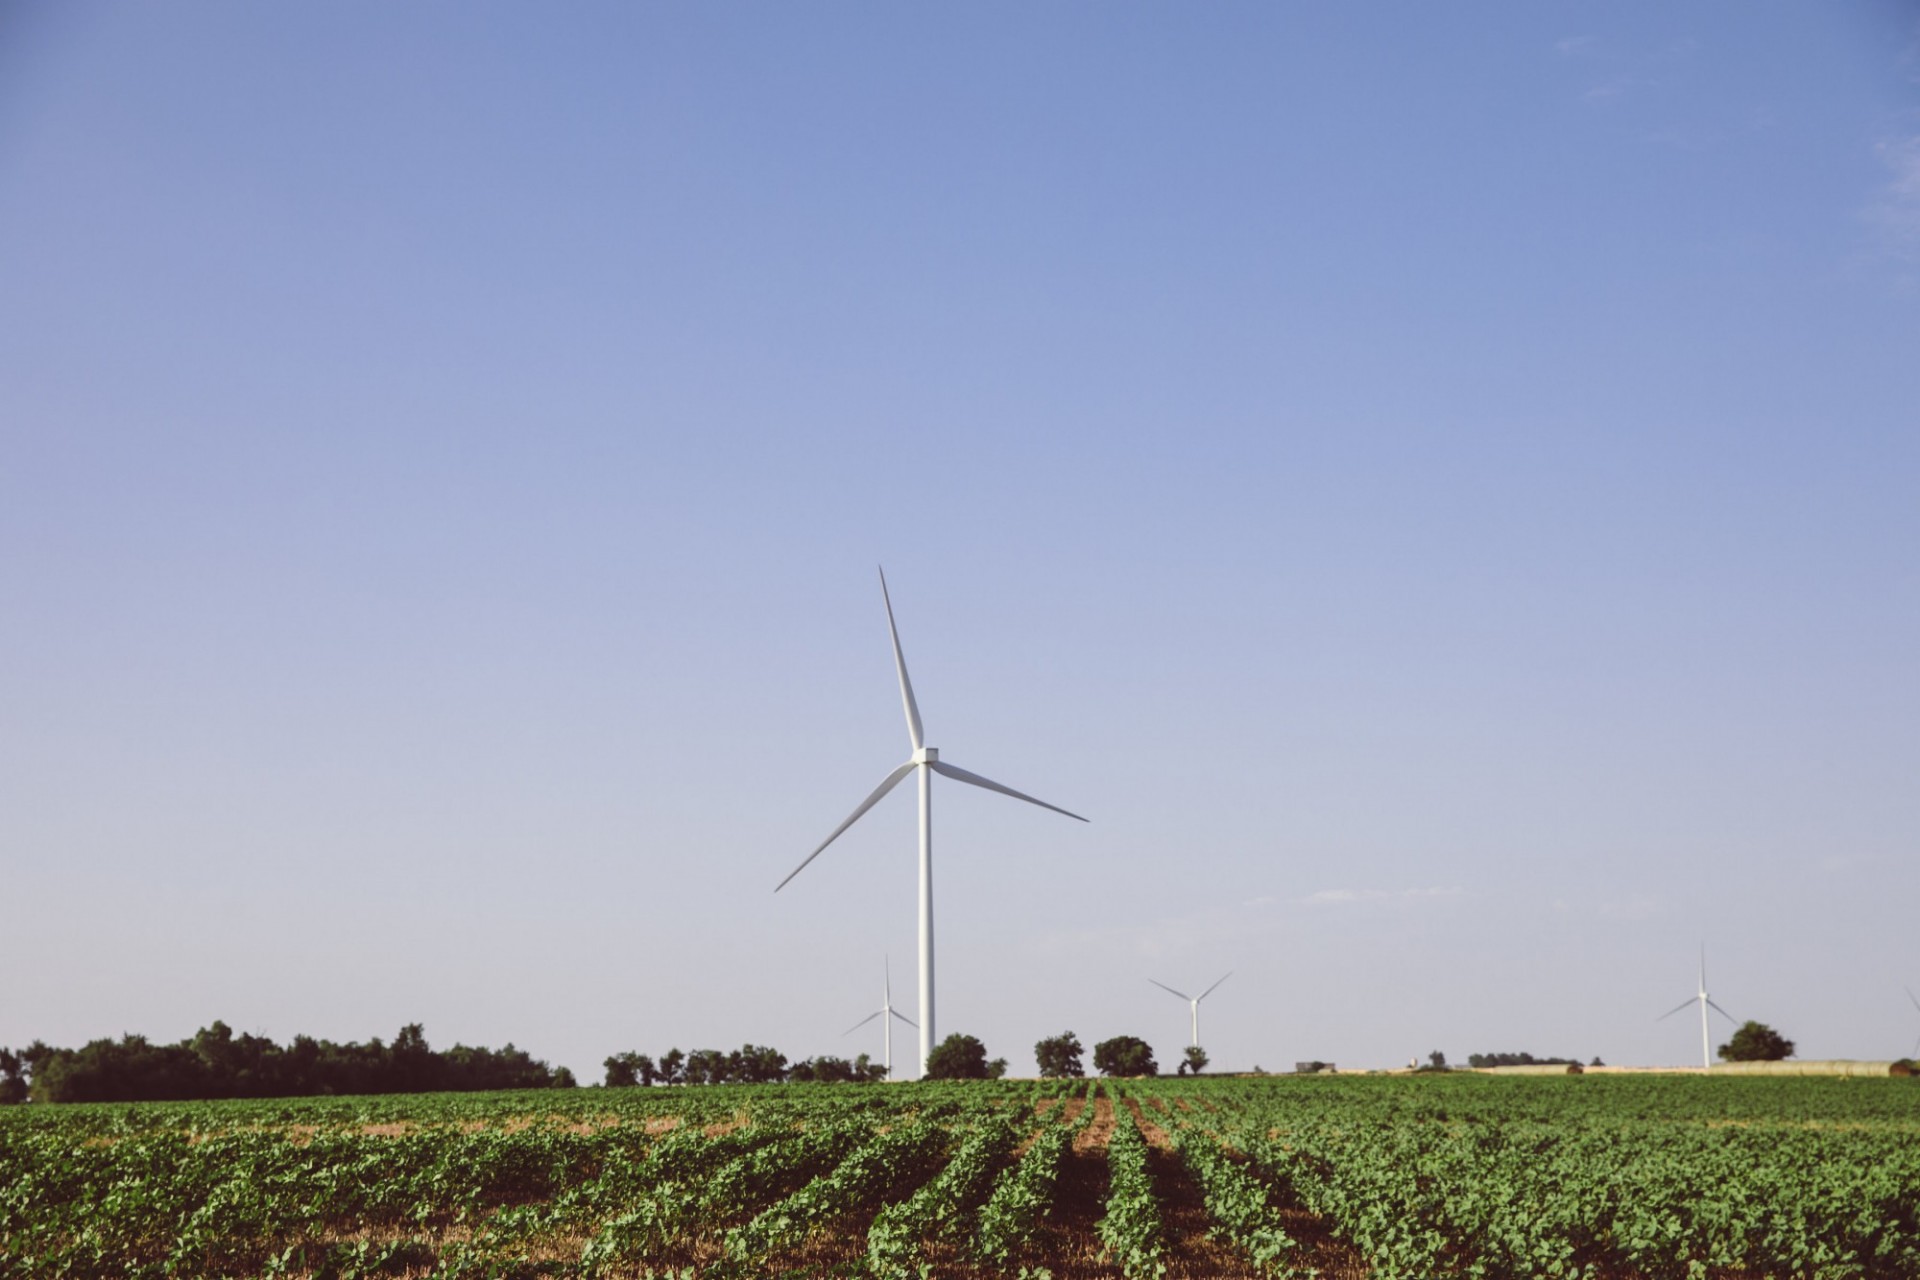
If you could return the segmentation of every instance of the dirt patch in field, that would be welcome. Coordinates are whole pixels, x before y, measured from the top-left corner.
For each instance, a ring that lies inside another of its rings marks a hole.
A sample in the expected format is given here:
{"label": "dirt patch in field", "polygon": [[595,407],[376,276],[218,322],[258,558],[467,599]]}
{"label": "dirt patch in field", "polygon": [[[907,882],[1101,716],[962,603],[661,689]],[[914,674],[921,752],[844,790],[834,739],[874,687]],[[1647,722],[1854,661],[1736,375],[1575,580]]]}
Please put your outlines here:
{"label": "dirt patch in field", "polygon": [[398,1137],[410,1135],[418,1130],[418,1126],[413,1122],[405,1121],[396,1121],[358,1126],[357,1132],[365,1136],[380,1137]]}
{"label": "dirt patch in field", "polygon": [[1103,1125],[1099,1149],[1081,1146],[1079,1139],[1062,1160],[1052,1213],[1043,1240],[1045,1262],[1057,1280],[1091,1280],[1120,1276],[1117,1268],[1105,1264],[1096,1225],[1103,1212],[1110,1181],[1104,1145],[1112,1126],[1111,1104],[1104,1095],[1096,1101],[1096,1117],[1081,1137]]}
{"label": "dirt patch in field", "polygon": [[1095,1112],[1094,1117],[1073,1141],[1073,1150],[1078,1153],[1097,1152],[1104,1153],[1115,1124],[1113,1104],[1107,1090],[1103,1089],[1100,1096],[1094,1101]]}
{"label": "dirt patch in field", "polygon": [[1126,1106],[1132,1114],[1139,1130],[1150,1147],[1163,1151],[1171,1150],[1172,1145],[1170,1137],[1164,1128],[1147,1118],[1139,1102],[1131,1097],[1124,1100]]}
{"label": "dirt patch in field", "polygon": [[735,1111],[731,1117],[724,1121],[714,1122],[703,1126],[703,1131],[709,1138],[722,1136],[748,1126],[751,1120],[746,1110],[741,1109]]}

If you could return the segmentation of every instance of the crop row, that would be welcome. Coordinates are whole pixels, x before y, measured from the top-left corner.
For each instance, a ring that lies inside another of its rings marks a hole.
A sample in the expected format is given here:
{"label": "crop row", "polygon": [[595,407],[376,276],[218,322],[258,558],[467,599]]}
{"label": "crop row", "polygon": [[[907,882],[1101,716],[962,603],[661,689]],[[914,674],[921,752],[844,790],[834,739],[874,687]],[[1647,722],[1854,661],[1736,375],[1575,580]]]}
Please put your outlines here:
{"label": "crop row", "polygon": [[[590,1104],[553,1111],[554,1093],[392,1100],[90,1108],[26,1107],[0,1119],[0,1278],[397,1273],[611,1276],[660,1269],[743,1276],[826,1264],[896,1280],[960,1270],[1006,1272],[1099,1252],[1131,1280],[1162,1275],[1175,1255],[1168,1206],[1199,1203],[1209,1232],[1262,1275],[1304,1274],[1323,1264],[1285,1228],[1291,1217],[1316,1218],[1379,1277],[1639,1276],[1659,1280],[1727,1273],[1843,1280],[1920,1280],[1920,1093],[1905,1081],[1632,1081],[1485,1078],[1417,1080],[1157,1080],[1105,1086],[1079,1081],[894,1086],[596,1090]],[[1172,1136],[1171,1152],[1153,1153],[1132,1104],[1145,1102]],[[1097,1115],[1116,1120],[1102,1152],[1073,1150]],[[1097,1219],[1071,1214],[1105,1182]]]}

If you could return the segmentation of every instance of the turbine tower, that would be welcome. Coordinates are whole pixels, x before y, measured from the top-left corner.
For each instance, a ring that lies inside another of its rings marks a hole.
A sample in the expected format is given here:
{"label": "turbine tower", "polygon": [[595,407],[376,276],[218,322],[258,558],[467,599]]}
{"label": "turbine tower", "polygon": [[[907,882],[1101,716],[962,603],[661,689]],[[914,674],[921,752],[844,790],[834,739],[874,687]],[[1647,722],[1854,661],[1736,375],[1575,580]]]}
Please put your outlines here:
{"label": "turbine tower", "polygon": [[1703,1063],[1703,1069],[1711,1069],[1710,1044],[1710,1033],[1708,1021],[1708,1009],[1718,1012],[1730,1022],[1737,1022],[1734,1018],[1712,1000],[1707,991],[1704,969],[1704,944],[1701,949],[1699,987],[1697,994],[1656,1020],[1663,1020],[1680,1012],[1696,1002],[1700,1005]]}
{"label": "turbine tower", "polygon": [[882,569],[880,579],[912,752],[908,760],[893,770],[855,810],[775,888],[776,893],[908,775],[917,774],[919,805],[919,892],[918,971],[920,1068],[923,1076],[934,1044],[935,1024],[933,903],[932,884],[932,807],[931,778],[934,773],[1033,804],[1083,822],[1087,819],[940,760],[938,749],[925,745],[923,728],[905,664]]}
{"label": "turbine tower", "polygon": [[1196,997],[1191,997],[1164,984],[1152,979],[1147,979],[1150,983],[1189,1002],[1192,1022],[1191,1031],[1193,1046],[1198,1047],[1198,1009],[1201,1001],[1230,976],[1229,972]]}
{"label": "turbine tower", "polygon": [[884,1063],[888,1080],[892,1077],[891,1057],[892,1035],[892,1020],[896,1018],[917,1028],[917,1024],[891,1006],[890,991],[890,965],[883,969],[884,982],[883,991],[883,1003],[880,1009],[870,1014],[843,1032],[843,1037],[862,1027],[877,1017],[883,1018],[884,1036]]}

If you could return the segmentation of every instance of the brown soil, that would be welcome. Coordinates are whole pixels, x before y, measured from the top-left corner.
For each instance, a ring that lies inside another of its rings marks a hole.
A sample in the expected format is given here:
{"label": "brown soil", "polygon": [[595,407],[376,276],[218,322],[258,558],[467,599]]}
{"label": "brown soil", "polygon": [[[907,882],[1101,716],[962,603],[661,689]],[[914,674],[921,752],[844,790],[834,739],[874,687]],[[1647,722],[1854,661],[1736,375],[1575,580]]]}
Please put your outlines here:
{"label": "brown soil", "polygon": [[1074,1139],[1073,1150],[1080,1153],[1091,1152],[1104,1153],[1115,1124],[1113,1105],[1109,1090],[1103,1088],[1100,1095],[1094,1102],[1095,1112],[1094,1118]]}
{"label": "brown soil", "polygon": [[702,1131],[709,1137],[716,1137],[733,1132],[747,1125],[750,1120],[745,1110],[736,1112],[729,1120],[707,1124]]}
{"label": "brown soil", "polygon": [[382,1137],[394,1137],[403,1136],[416,1132],[419,1126],[409,1121],[397,1121],[384,1123],[363,1125],[359,1127],[358,1132],[367,1136]]}
{"label": "brown soil", "polygon": [[1166,1130],[1147,1118],[1139,1102],[1130,1097],[1124,1100],[1142,1135],[1150,1147],[1163,1151],[1171,1150],[1172,1145],[1171,1140]]}

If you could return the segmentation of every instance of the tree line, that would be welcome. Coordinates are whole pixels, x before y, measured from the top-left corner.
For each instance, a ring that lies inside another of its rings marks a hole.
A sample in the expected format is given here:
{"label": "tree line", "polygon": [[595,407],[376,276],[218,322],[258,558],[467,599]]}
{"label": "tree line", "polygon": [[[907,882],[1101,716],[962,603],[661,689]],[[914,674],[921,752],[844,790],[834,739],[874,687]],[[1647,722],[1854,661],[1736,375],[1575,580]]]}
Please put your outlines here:
{"label": "tree line", "polygon": [[[338,1043],[297,1034],[285,1047],[266,1037],[235,1032],[219,1020],[175,1044],[156,1044],[140,1034],[92,1041],[78,1049],[55,1048],[38,1041],[19,1051],[0,1048],[0,1103],[161,1101],[576,1087],[568,1067],[554,1068],[510,1044],[499,1050],[458,1045],[441,1052],[428,1046],[421,1023],[405,1025],[392,1040]],[[656,1058],[629,1050],[604,1059],[606,1087],[798,1082],[875,1083],[887,1079],[887,1069],[864,1053],[850,1060],[828,1055],[793,1062],[776,1049],[749,1043],[734,1051],[672,1049]],[[925,1075],[931,1079],[985,1079],[1005,1076],[1008,1060],[990,1057],[978,1037],[953,1033],[932,1050]],[[1092,1064],[1104,1076],[1152,1076],[1159,1072],[1151,1047],[1139,1037],[1122,1035],[1095,1044]],[[1082,1043],[1070,1031],[1038,1041],[1034,1051],[1042,1077],[1084,1076]],[[1208,1064],[1203,1050],[1187,1048],[1179,1073],[1198,1072]]]}
{"label": "tree line", "polygon": [[700,1048],[686,1053],[676,1047],[656,1058],[629,1050],[604,1059],[606,1087],[767,1083],[798,1081],[869,1083],[885,1079],[886,1069],[863,1053],[851,1061],[827,1055],[790,1063],[785,1054],[769,1047],[747,1044],[732,1052]]}
{"label": "tree line", "polygon": [[510,1044],[499,1050],[458,1045],[440,1052],[428,1046],[421,1023],[407,1024],[392,1040],[338,1043],[297,1034],[285,1047],[266,1037],[234,1032],[218,1020],[176,1044],[157,1044],[140,1035],[95,1040],[78,1049],[55,1048],[38,1041],[21,1050],[0,1049],[0,1102],[97,1102],[185,1100],[573,1087],[577,1083],[568,1067],[553,1068]]}
{"label": "tree line", "polygon": [[[1559,1057],[1540,1057],[1524,1052],[1474,1053],[1469,1055],[1468,1062],[1471,1068],[1485,1068],[1530,1065],[1579,1065],[1578,1059]],[[1596,1066],[1604,1065],[1596,1055],[1589,1065]]]}

